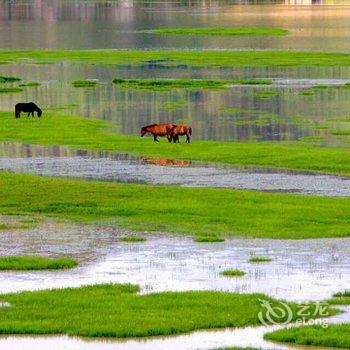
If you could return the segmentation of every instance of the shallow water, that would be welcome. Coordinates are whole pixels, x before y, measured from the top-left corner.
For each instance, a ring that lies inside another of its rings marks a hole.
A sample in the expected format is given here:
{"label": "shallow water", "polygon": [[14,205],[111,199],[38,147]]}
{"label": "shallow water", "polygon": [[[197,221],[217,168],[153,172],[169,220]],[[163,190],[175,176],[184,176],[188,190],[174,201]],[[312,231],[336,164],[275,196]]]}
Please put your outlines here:
{"label": "shallow water", "polygon": [[[18,76],[24,80],[41,82],[42,86],[24,88],[23,92],[12,94],[1,94],[0,110],[13,110],[16,102],[35,101],[44,111],[43,117],[57,113],[74,114],[111,121],[117,130],[126,134],[139,134],[140,127],[156,122],[188,123],[192,125],[195,139],[255,141],[273,140],[275,141],[298,140],[306,136],[321,137],[320,144],[347,145],[350,141],[349,136],[336,136],[331,133],[338,130],[348,130],[350,123],[343,120],[348,116],[350,89],[328,89],[315,91],[314,95],[302,95],[303,91],[314,85],[332,85],[350,82],[350,68],[273,68],[193,69],[152,69],[148,67],[130,68],[90,66],[79,64],[62,63],[47,65],[34,65],[18,64],[0,65],[0,75]],[[168,91],[157,91],[125,89],[112,84],[112,80],[117,77],[128,78],[136,77],[141,78],[219,78],[272,78],[275,82],[270,86],[234,86],[221,90],[195,90],[179,89]],[[70,82],[83,78],[96,79],[102,84],[95,88],[74,88]],[[261,98],[261,91],[272,91],[273,95]]]}
{"label": "shallow water", "polygon": [[[0,241],[2,249],[0,254],[36,254],[53,256],[68,255],[77,258],[81,262],[79,267],[68,271],[0,272],[0,292],[4,293],[9,292],[107,282],[134,283],[140,284],[143,293],[172,290],[219,290],[243,292],[261,292],[279,298],[302,301],[307,300],[323,300],[330,297],[332,293],[348,288],[350,281],[350,239],[281,240],[229,238],[226,242],[214,244],[193,242],[192,237],[147,234],[147,243],[125,243],[117,241],[123,231],[105,226],[94,226],[59,223],[44,223],[24,234],[23,230],[12,230],[1,234]],[[220,276],[220,271],[228,268],[238,268],[247,272],[246,276],[239,278],[229,278]],[[247,262],[252,254],[269,256],[274,260],[270,263],[254,264]]]}
{"label": "shallow water", "polygon": [[[44,114],[62,112],[109,120],[123,133],[132,134],[138,133],[141,126],[156,122],[190,123],[193,127],[195,139],[256,141],[270,140],[279,141],[300,139],[325,144],[349,146],[349,136],[332,135],[334,131],[349,131],[349,123],[344,121],[348,115],[350,90],[335,89],[320,91],[311,96],[300,95],[304,88],[317,84],[331,84],[350,81],[350,67],[238,67],[230,69],[214,68],[170,68],[162,64],[155,66],[145,62],[140,68],[89,66],[65,62],[51,65],[34,65],[18,64],[0,65],[0,74],[18,76],[25,81],[35,81],[43,83],[39,88],[25,88],[22,93],[1,95],[0,110],[12,110],[16,102],[34,101],[44,108]],[[277,1],[278,4],[242,5],[242,1],[134,1],[33,0],[12,1],[0,0],[0,16],[1,48],[23,49],[28,48],[133,48],[152,49],[156,48],[195,49],[292,49],[309,50],[350,51],[350,42],[347,34],[350,29],[350,5],[343,1],[301,1],[295,0]],[[243,86],[217,91],[183,89],[164,92],[124,89],[111,85],[112,80],[117,77],[172,78],[274,78],[278,80],[274,86]],[[142,32],[155,26],[218,26],[228,26],[282,26],[290,30],[292,34],[282,37],[222,37],[161,36]],[[103,84],[93,89],[72,88],[71,81],[85,78],[97,79]],[[259,97],[260,90],[277,90],[277,94],[265,99]],[[301,3],[314,5],[294,6]]]}
{"label": "shallow water", "polygon": [[[156,1],[132,0],[110,1],[30,0],[14,1],[0,0],[0,32],[2,33],[1,48],[63,48],[67,49],[86,48],[180,48],[267,49],[293,49],[350,51],[350,45],[347,34],[350,28],[350,8],[347,1],[311,0],[258,1],[261,5],[256,5],[257,1],[217,1],[213,0],[197,1]],[[292,33],[286,37],[217,37],[163,36],[142,32],[155,27],[222,26],[233,26],[274,26],[286,28]],[[289,6],[302,4],[307,6]]]}
{"label": "shallow water", "polygon": [[[219,290],[248,293],[255,292],[265,293],[277,298],[297,301],[322,300],[329,298],[334,292],[348,288],[350,281],[350,239],[322,239],[302,241],[284,240],[241,239],[233,238],[217,244],[195,243],[190,237],[145,234],[148,240],[143,243],[126,243],[118,242],[118,237],[128,232],[109,227],[68,224],[63,223],[46,222],[24,234],[23,230],[3,232],[0,237],[1,254],[38,254],[52,256],[67,254],[80,260],[80,266],[72,270],[59,271],[17,272],[0,272],[0,293],[52,288],[107,282],[140,284],[142,293],[173,290]],[[121,340],[97,339],[86,339],[63,336],[42,337],[16,336],[5,336],[0,338],[0,347],[4,349],[29,350],[51,349],[55,350],[72,349],[88,350],[97,348],[102,349],[182,349],[186,350],[203,349],[207,350],[225,346],[251,346],[268,349],[314,349],[309,347],[294,347],[271,343],[263,340],[263,334],[276,328],[277,327],[253,327],[207,331],[199,331],[179,336]],[[219,272],[227,268],[238,268],[247,272],[246,276],[238,278],[228,278],[220,276]],[[246,262],[253,255],[267,255],[273,259],[271,263],[254,264]],[[350,322],[350,308],[346,307],[346,313],[332,318],[330,322]]]}
{"label": "shallow water", "polygon": [[287,172],[275,170],[247,170],[231,167],[199,166],[186,161],[175,161],[159,159],[138,159],[122,155],[118,158],[95,158],[87,156],[68,156],[58,157],[38,156],[22,158],[12,157],[0,157],[0,171],[12,171],[18,173],[28,173],[45,176],[93,179],[111,181],[198,187],[212,187],[246,189],[263,191],[288,192],[327,196],[337,196],[350,197],[350,177],[346,177]]}

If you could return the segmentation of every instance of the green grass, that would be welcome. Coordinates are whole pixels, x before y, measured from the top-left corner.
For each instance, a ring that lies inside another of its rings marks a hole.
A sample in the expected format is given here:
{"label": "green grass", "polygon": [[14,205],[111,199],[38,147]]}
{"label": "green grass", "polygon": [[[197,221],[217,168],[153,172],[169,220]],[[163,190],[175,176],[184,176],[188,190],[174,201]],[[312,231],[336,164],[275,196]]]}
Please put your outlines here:
{"label": "green grass", "polygon": [[37,87],[41,85],[39,82],[26,82],[28,83],[24,83],[17,85],[20,87]]}
{"label": "green grass", "polygon": [[[266,295],[258,294],[245,294],[203,291],[177,292],[167,292],[142,295],[137,294],[139,287],[135,285],[102,284],[77,288],[71,288],[17,293],[13,294],[1,295],[1,301],[10,303],[10,307],[0,309],[0,334],[66,334],[71,336],[94,337],[107,337],[124,338],[179,334],[201,329],[211,329],[229,327],[243,327],[251,325],[259,325],[258,312],[263,311],[258,299],[264,299],[272,302],[272,306],[278,306],[277,302]],[[290,304],[294,316],[298,311],[296,304]],[[315,304],[310,304],[311,310],[315,310]]]}
{"label": "green grass", "polygon": [[[221,163],[240,166],[246,166],[304,170],[318,172],[342,174],[350,175],[350,149],[320,147],[310,144],[302,144],[298,142],[255,142],[249,143],[237,142],[200,141],[194,140],[190,145],[182,143],[175,145],[163,140],[158,144],[152,142],[150,138],[117,134],[112,131],[116,126],[105,121],[87,118],[46,113],[44,118],[36,119],[28,118],[15,119],[12,112],[0,112],[0,117],[2,121],[0,125],[0,141],[24,142],[30,144],[55,145],[67,145],[78,149],[97,150],[104,150],[144,157]],[[196,138],[196,130],[194,129],[193,133]]]}
{"label": "green grass", "polygon": [[340,324],[338,325],[329,325],[328,328],[322,328],[321,326],[295,327],[280,330],[270,333],[264,335],[264,338],[270,340],[274,341],[291,343],[299,345],[309,345],[325,347],[329,347],[350,348],[350,324]]}
{"label": "green grass", "polygon": [[95,87],[100,84],[99,83],[95,81],[89,80],[77,80],[72,82],[73,87],[80,88],[86,88]]}
{"label": "green grass", "polygon": [[2,83],[6,83],[17,82],[21,80],[20,78],[9,76],[0,76],[0,84]]}
{"label": "green grass", "polygon": [[247,273],[243,271],[238,269],[229,269],[222,271],[220,274],[227,277],[241,277],[245,275]]}
{"label": "green grass", "polygon": [[137,231],[152,231],[189,234],[205,238],[234,235],[265,238],[294,239],[332,237],[350,237],[350,227],[349,198],[337,198],[267,193],[251,191],[203,188],[181,188],[174,186],[160,186],[90,181],[54,178],[8,173],[0,173],[0,214],[12,214],[41,215],[88,222],[98,221]]}
{"label": "green grass", "polygon": [[336,130],[330,133],[333,135],[336,136],[350,136],[350,130]]}
{"label": "green grass", "polygon": [[350,66],[350,54],[346,53],[337,53],[310,51],[269,51],[265,50],[257,51],[201,51],[183,50],[179,51],[171,50],[159,50],[157,51],[145,50],[57,50],[0,50],[0,61],[7,62],[20,61],[24,63],[51,63],[63,61],[80,62],[91,64],[114,65],[142,65],[149,62],[160,61],[168,65],[174,66],[179,65],[215,67],[256,66],[278,66],[282,67],[299,66]]}
{"label": "green grass", "polygon": [[73,259],[64,257],[58,258],[49,258],[38,256],[0,256],[0,270],[51,270],[72,268],[77,266],[77,261]]}
{"label": "green grass", "polygon": [[253,263],[257,263],[270,262],[272,261],[272,259],[268,257],[262,256],[252,256],[249,260],[249,262]]}
{"label": "green grass", "polygon": [[204,236],[198,235],[200,236],[195,237],[194,241],[200,243],[215,243],[224,242],[225,240],[224,238],[213,235],[209,236],[210,235]]}
{"label": "green grass", "polygon": [[144,242],[148,240],[144,237],[136,236],[124,236],[120,238],[119,241],[124,242],[136,243],[137,242]]}
{"label": "green grass", "polygon": [[346,290],[346,291],[335,293],[330,300],[327,301],[331,304],[338,305],[350,305],[350,290]]}
{"label": "green grass", "polygon": [[24,91],[22,90],[24,89],[13,87],[8,87],[6,88],[0,88],[0,94],[11,93],[16,93]]}
{"label": "green grass", "polygon": [[280,95],[280,91],[276,90],[256,90],[258,91],[255,91],[251,94],[253,97],[257,97],[261,99],[268,99],[272,97]]}
{"label": "green grass", "polygon": [[166,35],[203,35],[226,36],[280,36],[286,35],[290,32],[286,29],[271,27],[220,27],[218,28],[212,27],[208,28],[161,28],[148,31],[155,34]]}
{"label": "green grass", "polygon": [[18,225],[14,224],[10,224],[0,223],[0,229],[1,231],[5,231],[19,228]]}
{"label": "green grass", "polygon": [[336,90],[350,89],[350,83],[344,83],[346,84],[328,85],[318,85],[312,86],[312,87],[301,91],[300,94],[301,95],[310,96],[315,94],[316,92],[326,90],[331,90],[338,89]]}
{"label": "green grass", "polygon": [[231,85],[268,85],[272,84],[272,80],[256,79],[234,79],[228,80],[190,79],[125,79],[117,78],[113,80],[113,83],[124,88],[133,89],[147,89],[152,90],[167,91],[173,89],[221,89],[229,87]]}

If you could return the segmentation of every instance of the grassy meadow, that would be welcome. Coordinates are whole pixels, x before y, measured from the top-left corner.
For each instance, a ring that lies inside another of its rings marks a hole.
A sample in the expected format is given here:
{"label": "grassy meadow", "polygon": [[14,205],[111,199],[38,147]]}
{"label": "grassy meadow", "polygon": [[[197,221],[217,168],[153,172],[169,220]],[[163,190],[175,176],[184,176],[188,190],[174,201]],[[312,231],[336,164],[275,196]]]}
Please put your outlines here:
{"label": "grassy meadow", "polygon": [[[263,294],[245,294],[209,291],[167,292],[142,295],[137,294],[140,288],[136,285],[120,284],[103,284],[76,288],[72,288],[27,292],[13,294],[1,295],[1,301],[10,303],[10,307],[0,308],[0,334],[65,334],[73,336],[94,337],[113,337],[118,338],[141,337],[178,334],[201,329],[232,327],[242,327],[260,324],[258,313],[263,310],[258,299],[264,299],[270,301],[274,305],[277,301]],[[296,304],[289,303],[295,317],[298,310]],[[310,304],[310,309],[315,311],[315,304]]]}
{"label": "grassy meadow", "polygon": [[38,256],[0,256],[0,270],[17,270],[15,271],[24,270],[52,270],[72,268],[77,266],[77,261],[73,259],[65,257],[55,258],[50,258]]}
{"label": "grassy meadow", "polygon": [[43,116],[39,119],[26,118],[24,114],[21,119],[14,119],[14,112],[0,112],[1,121],[0,128],[0,141],[15,141],[31,144],[54,145],[65,145],[78,149],[110,151],[145,157],[209,162],[226,164],[247,167],[258,167],[303,170],[309,171],[350,175],[350,150],[343,148],[330,148],[292,142],[236,142],[196,141],[188,145],[184,143],[176,144],[170,144],[164,139],[159,144],[155,143],[149,138],[119,134],[116,126],[105,121],[75,116],[68,116],[44,111]]}
{"label": "grassy meadow", "polygon": [[137,231],[152,231],[190,234],[206,241],[212,236],[216,242],[219,236],[236,236],[287,239],[334,237],[350,237],[350,227],[349,198],[335,198],[274,193],[264,193],[253,191],[233,190],[206,188],[181,188],[174,186],[161,186],[90,181],[44,177],[9,173],[0,173],[0,214],[35,214],[89,222],[102,222]]}

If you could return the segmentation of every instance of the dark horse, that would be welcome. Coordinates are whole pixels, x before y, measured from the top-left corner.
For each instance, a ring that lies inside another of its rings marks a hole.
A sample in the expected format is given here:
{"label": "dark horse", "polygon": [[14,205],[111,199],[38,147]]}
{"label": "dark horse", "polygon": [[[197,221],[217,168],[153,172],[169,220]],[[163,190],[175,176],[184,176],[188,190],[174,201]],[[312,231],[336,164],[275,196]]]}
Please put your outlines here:
{"label": "dark horse", "polygon": [[186,135],[186,143],[189,143],[191,138],[192,132],[192,127],[188,125],[175,125],[170,131],[168,135],[169,139],[170,137],[170,143],[172,139],[174,143],[177,142],[179,143],[179,136]]}
{"label": "dark horse", "polygon": [[172,140],[169,134],[172,129],[176,125],[172,124],[168,123],[169,124],[152,124],[141,128],[140,136],[143,137],[145,134],[150,133],[152,134],[155,142],[159,142],[160,141],[156,138],[159,136],[165,136],[167,137],[169,142]]}
{"label": "dark horse", "polygon": [[22,112],[29,113],[27,114],[28,118],[31,114],[33,118],[34,116],[34,112],[37,112],[38,117],[41,117],[42,113],[42,111],[35,103],[31,102],[29,103],[19,103],[15,105],[15,116],[16,118],[20,118],[20,113]]}

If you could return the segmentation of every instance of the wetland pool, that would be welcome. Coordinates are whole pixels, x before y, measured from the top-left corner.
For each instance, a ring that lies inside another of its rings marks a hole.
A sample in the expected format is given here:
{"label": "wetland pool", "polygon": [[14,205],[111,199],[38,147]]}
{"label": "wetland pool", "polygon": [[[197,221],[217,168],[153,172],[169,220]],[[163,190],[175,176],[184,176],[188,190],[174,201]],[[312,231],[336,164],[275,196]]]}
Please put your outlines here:
{"label": "wetland pool", "polygon": [[[323,300],[329,298],[334,292],[348,288],[350,281],[350,239],[285,240],[247,239],[229,238],[224,243],[211,244],[194,242],[191,237],[146,234],[147,241],[142,243],[126,243],[117,240],[128,232],[106,226],[97,226],[45,221],[23,235],[23,230],[14,230],[2,232],[0,240],[3,254],[40,254],[50,256],[67,254],[80,260],[80,265],[73,270],[59,271],[15,272],[0,272],[0,292],[3,293],[52,288],[111,282],[120,283],[138,283],[141,287],[141,293],[147,293],[171,290],[221,290],[247,293],[260,292],[279,298],[301,302],[309,300]],[[251,346],[268,349],[312,349],[308,347],[298,347],[276,344],[263,340],[263,334],[280,326],[242,328],[192,332],[184,335],[141,339],[112,340],[104,339],[87,339],[64,336],[4,336],[0,337],[0,347],[21,350],[45,349],[49,347],[55,350],[72,349],[140,349],[144,350],[153,349],[213,349],[222,346]],[[230,278],[219,275],[222,270],[233,267],[242,269],[248,273],[244,277]],[[253,255],[266,255],[274,259],[268,263],[253,264],[247,261]],[[344,313],[330,319],[329,322],[350,322],[350,308],[345,306]]]}
{"label": "wetland pool", "polygon": [[[297,68],[267,67],[221,69],[215,68],[206,69],[202,68],[168,69],[144,67],[112,67],[65,62],[45,65],[12,63],[0,66],[0,75],[20,77],[23,82],[40,82],[41,86],[31,87],[21,87],[22,92],[1,94],[0,109],[5,111],[14,110],[15,103],[34,101],[44,110],[43,116],[57,113],[79,115],[111,121],[118,133],[127,134],[138,134],[141,127],[149,124],[167,122],[192,124],[194,139],[249,141],[285,141],[316,142],[321,145],[342,146],[348,147],[350,140],[349,132],[350,128],[349,115],[350,88],[337,88],[333,85],[343,85],[350,82],[350,67],[301,67]],[[174,89],[166,91],[126,88],[113,84],[112,80],[117,77],[122,78],[237,79],[272,79],[272,85],[238,85],[220,89]],[[80,79],[94,79],[100,83],[95,88],[74,88],[72,82]],[[17,87],[22,82],[5,84],[9,87]],[[310,89],[317,85],[330,86],[323,89]]]}
{"label": "wetland pool", "polygon": [[198,162],[180,161],[161,159],[138,158],[122,154],[116,154],[105,152],[98,152],[78,151],[62,147],[48,147],[11,143],[0,143],[0,171],[9,171],[19,173],[28,173],[43,176],[90,179],[106,181],[141,183],[160,185],[171,185],[197,187],[212,187],[295,193],[314,195],[350,197],[350,177],[267,169],[251,168],[236,168],[232,166],[226,166],[211,164],[203,164]]}

